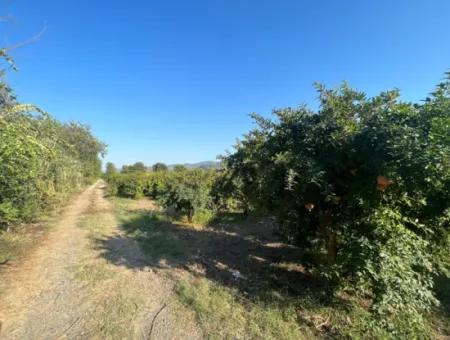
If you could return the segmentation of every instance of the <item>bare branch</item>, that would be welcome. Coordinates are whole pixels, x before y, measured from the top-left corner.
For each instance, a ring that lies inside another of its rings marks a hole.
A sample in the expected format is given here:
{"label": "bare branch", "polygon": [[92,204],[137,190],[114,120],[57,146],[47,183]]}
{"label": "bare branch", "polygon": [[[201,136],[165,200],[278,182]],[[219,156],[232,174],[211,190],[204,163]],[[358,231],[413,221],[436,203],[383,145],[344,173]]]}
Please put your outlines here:
{"label": "bare branch", "polygon": [[43,36],[47,29],[47,25],[44,25],[44,26],[39,33],[38,33],[31,38],[27,40],[21,42],[11,46],[3,48],[2,50],[6,52],[6,53],[16,49],[35,42],[39,41],[39,39]]}

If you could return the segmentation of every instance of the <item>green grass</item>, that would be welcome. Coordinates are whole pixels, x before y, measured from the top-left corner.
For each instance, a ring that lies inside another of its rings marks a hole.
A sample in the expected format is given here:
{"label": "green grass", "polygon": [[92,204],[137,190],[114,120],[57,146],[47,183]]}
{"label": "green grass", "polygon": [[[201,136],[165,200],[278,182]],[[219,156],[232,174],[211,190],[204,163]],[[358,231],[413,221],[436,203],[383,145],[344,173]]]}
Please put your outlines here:
{"label": "green grass", "polygon": [[193,222],[196,224],[207,225],[213,221],[215,217],[215,213],[213,211],[209,210],[200,210],[195,213],[193,217]]}
{"label": "green grass", "polygon": [[291,305],[256,303],[240,300],[236,292],[230,289],[211,282],[206,279],[194,279],[179,282],[175,288],[181,302],[195,311],[200,324],[207,338],[212,339],[312,339],[316,336],[305,326],[300,326],[295,308]]}
{"label": "green grass", "polygon": [[183,304],[195,311],[200,325],[208,339],[317,339],[327,338],[346,339],[387,339],[394,338],[389,333],[373,324],[370,313],[356,303],[350,303],[339,305],[332,305],[324,304],[312,295],[300,297],[283,297],[275,292],[269,293],[254,302],[239,294],[236,290],[228,288],[203,278],[196,278],[179,282],[176,286],[176,293]]}
{"label": "green grass", "polygon": [[144,211],[140,210],[136,211],[126,209],[132,201],[127,199],[120,198],[116,198],[112,200],[116,207],[116,209],[121,226],[128,236],[138,241],[142,249],[152,260],[157,261],[163,258],[175,261],[186,256],[186,251],[183,242],[174,235],[168,231],[165,227],[171,223],[171,219],[163,213],[158,211]]}
{"label": "green grass", "polygon": [[144,252],[154,260],[165,258],[175,260],[182,257],[185,253],[183,245],[177,238],[164,230],[164,222],[156,215],[149,215],[139,216],[139,213],[133,213],[123,225],[124,230],[126,230],[128,235],[139,242]]}

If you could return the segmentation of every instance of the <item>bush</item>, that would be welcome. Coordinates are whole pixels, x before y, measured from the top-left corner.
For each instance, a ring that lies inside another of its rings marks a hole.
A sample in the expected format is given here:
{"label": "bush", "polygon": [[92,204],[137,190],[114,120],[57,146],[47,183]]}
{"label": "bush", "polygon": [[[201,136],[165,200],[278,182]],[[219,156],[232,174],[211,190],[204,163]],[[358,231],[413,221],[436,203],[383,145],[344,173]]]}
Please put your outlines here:
{"label": "bush", "polygon": [[167,165],[163,163],[159,162],[160,163],[155,163],[152,167],[152,171],[156,172],[167,171],[168,169]]}
{"label": "bush", "polygon": [[117,181],[116,183],[118,195],[123,197],[134,198],[140,198],[144,196],[144,191],[146,180],[145,174],[141,173],[128,173],[117,177]]}
{"label": "bush", "polygon": [[57,121],[35,106],[14,103],[4,104],[0,109],[0,227],[7,227],[14,223],[30,221],[64,199],[71,193],[91,182],[100,175],[101,167],[100,155],[105,152],[105,145],[92,136],[90,129],[86,126],[75,123],[64,124]]}
{"label": "bush", "polygon": [[[234,152],[223,157],[224,168],[220,172],[182,169],[156,172],[131,176],[121,175],[117,181],[118,194],[130,197],[148,196],[158,200],[166,207],[173,207],[190,221],[210,219],[210,211],[232,209],[274,216],[278,223],[280,231],[287,241],[302,246],[314,259],[310,265],[332,282],[371,301],[369,308],[372,317],[371,328],[374,333],[388,333],[392,336],[408,336],[408,331],[425,334],[427,326],[423,316],[438,302],[432,294],[433,284],[432,276],[444,268],[442,257],[448,254],[450,226],[450,100],[450,79],[438,86],[431,97],[419,104],[400,102],[398,91],[390,91],[371,98],[344,85],[332,91],[318,85],[320,107],[316,113],[305,106],[296,109],[288,108],[275,111],[276,119],[270,120],[254,114],[257,126],[238,143]],[[14,212],[3,208],[13,217]]]}
{"label": "bush", "polygon": [[200,169],[194,169],[181,172],[172,172],[167,183],[166,192],[161,196],[160,200],[163,205],[167,207],[173,207],[179,213],[187,216],[189,222],[193,222],[194,215],[200,211],[204,214],[206,210],[213,208],[211,194],[211,190],[214,172]]}
{"label": "bush", "polygon": [[287,240],[319,254],[325,250],[328,260],[317,267],[326,275],[372,299],[371,310],[379,326],[394,333],[400,315],[406,315],[411,328],[425,327],[422,316],[436,301],[432,293],[432,277],[442,249],[448,249],[450,192],[450,79],[444,83],[422,104],[400,103],[397,91],[386,92],[370,99],[345,85],[333,91],[318,85],[320,108],[316,113],[306,107],[275,110],[275,121],[253,115],[258,126],[237,144],[235,152],[224,157],[225,169],[223,191],[225,197],[242,197],[242,204],[252,210],[276,216],[281,231]]}
{"label": "bush", "polygon": [[193,169],[194,170],[172,171],[159,171],[148,173],[123,173],[119,175],[106,176],[110,187],[109,191],[123,197],[134,198],[139,198],[145,196],[155,199],[165,207],[170,207],[175,208],[176,212],[187,217],[190,222],[205,223],[212,220],[214,207],[211,192],[212,187],[215,176],[215,172],[211,170]]}
{"label": "bush", "polygon": [[108,162],[107,164],[106,162],[106,167],[105,176],[112,176],[118,173],[118,171],[116,167],[113,162]]}
{"label": "bush", "polygon": [[143,162],[137,162],[132,165],[124,165],[121,170],[121,173],[142,173],[147,171],[147,168]]}

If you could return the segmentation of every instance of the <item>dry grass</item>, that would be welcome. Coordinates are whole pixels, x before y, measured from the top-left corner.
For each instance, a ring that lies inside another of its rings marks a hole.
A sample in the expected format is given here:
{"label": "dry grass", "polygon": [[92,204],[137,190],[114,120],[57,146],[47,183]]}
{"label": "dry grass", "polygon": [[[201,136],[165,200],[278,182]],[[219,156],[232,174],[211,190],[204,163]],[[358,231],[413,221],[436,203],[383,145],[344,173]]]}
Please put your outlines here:
{"label": "dry grass", "polygon": [[[372,317],[368,310],[366,301],[342,292],[335,294],[320,285],[299,260],[298,249],[278,241],[271,231],[270,226],[264,222],[231,219],[219,221],[207,227],[189,224],[165,213],[160,209],[155,210],[151,207],[137,210],[133,208],[142,204],[132,200],[113,198],[123,229],[128,236],[138,241],[141,247],[152,260],[152,265],[157,271],[162,271],[176,283],[175,290],[181,303],[195,312],[198,322],[207,338],[216,339],[302,339],[325,338],[389,338],[389,334],[382,331],[374,331],[371,327]],[[449,280],[440,279],[438,287],[443,305],[432,318],[436,333],[431,337],[444,339],[448,334],[448,295],[446,291]]]}
{"label": "dry grass", "polygon": [[[245,265],[247,253],[243,252],[238,257],[245,257],[234,263],[234,258],[227,258],[226,252],[236,253],[242,251],[241,246],[253,238],[247,234],[241,241],[239,233],[227,230],[217,231],[175,220],[159,210],[135,210],[136,203],[131,200],[116,198],[112,199],[118,212],[122,227],[129,237],[135,238],[151,260],[155,269],[163,272],[175,282],[175,289],[179,302],[194,311],[205,336],[211,339],[313,339],[316,332],[303,322],[296,311],[296,305],[291,300],[285,301],[276,297],[270,301],[262,297],[254,299],[245,297],[240,289],[227,286],[220,280],[236,274],[236,266]],[[257,261],[270,268],[272,263],[263,257],[248,255],[250,261]],[[283,263],[282,268],[286,266],[291,270],[297,270],[296,265]],[[218,277],[209,277],[212,269],[218,273]],[[277,245],[276,249],[283,251],[283,245]],[[273,249],[270,243],[267,248]],[[258,224],[257,229],[262,229]]]}
{"label": "dry grass", "polygon": [[2,264],[10,263],[18,260],[25,255],[29,254],[33,250],[35,246],[40,244],[47,234],[54,226],[55,223],[54,218],[42,219],[39,223],[33,223],[17,226],[10,231],[6,231],[0,230],[0,269]]}
{"label": "dry grass", "polygon": [[[71,268],[75,278],[90,290],[90,304],[94,304],[90,311],[90,319],[83,327],[90,332],[88,336],[101,339],[147,338],[150,331],[158,338],[182,338],[180,331],[194,339],[198,337],[192,313],[186,310],[176,299],[173,293],[171,282],[147,268],[129,268],[130,263],[122,262],[127,257],[144,261],[140,250],[131,238],[125,238],[117,228],[117,222],[109,204],[102,205],[97,202],[88,211],[78,224],[79,228],[87,230],[90,241],[87,246],[82,261],[75,267]],[[128,206],[132,212],[141,212],[154,206],[146,204],[141,203]],[[156,312],[162,305],[171,305],[164,313],[156,326],[153,320]],[[108,255],[110,252],[114,254],[113,259]],[[120,240],[120,242],[111,242],[111,240]]]}
{"label": "dry grass", "polygon": [[[127,236],[119,229],[112,205],[104,199],[101,183],[91,187],[74,201],[63,213],[54,229],[47,234],[46,240],[39,245],[31,256],[25,256],[8,270],[7,280],[4,275],[0,283],[7,282],[8,291],[0,297],[0,310],[1,338],[34,339],[86,338],[93,339],[139,339],[143,338],[198,339],[200,335],[193,313],[179,304],[173,292],[173,283],[146,266],[146,258],[135,241]],[[154,320],[156,312],[167,303],[167,308]],[[9,243],[17,242],[23,245],[20,240],[8,239]]]}
{"label": "dry grass", "polygon": [[10,231],[0,230],[0,270],[2,264],[10,263],[19,259],[25,255],[29,254],[33,251],[34,247],[40,244],[48,233],[50,231],[56,226],[63,211],[69,206],[73,199],[83,192],[83,190],[78,190],[61,197],[59,201],[54,203],[49,211],[42,213],[36,221],[29,223],[12,226]]}

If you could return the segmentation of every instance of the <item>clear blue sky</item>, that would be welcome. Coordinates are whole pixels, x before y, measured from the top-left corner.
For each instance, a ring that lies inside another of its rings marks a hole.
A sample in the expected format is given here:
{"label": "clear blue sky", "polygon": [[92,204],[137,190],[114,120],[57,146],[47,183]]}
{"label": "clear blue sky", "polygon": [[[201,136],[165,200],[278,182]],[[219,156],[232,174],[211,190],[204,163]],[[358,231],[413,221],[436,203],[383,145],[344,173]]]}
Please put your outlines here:
{"label": "clear blue sky", "polygon": [[7,77],[22,101],[35,103],[62,120],[77,120],[91,125],[93,132],[109,145],[109,153],[106,159],[121,165],[141,160],[148,164],[158,161],[169,163],[193,162],[213,159],[234,144],[235,139],[250,129],[252,124],[248,114],[254,111],[268,115],[274,107],[293,106],[303,103],[315,105],[316,95],[311,84],[317,80],[329,86],[337,86],[342,79],[372,95],[382,90],[398,87],[406,100],[419,100],[424,98],[450,67],[450,1],[397,1],[229,0],[178,1],[164,0],[76,0],[0,0],[1,13],[15,16],[15,22],[0,25],[2,44],[10,44],[29,38],[47,25],[47,31],[40,41],[13,52],[20,71]]}

